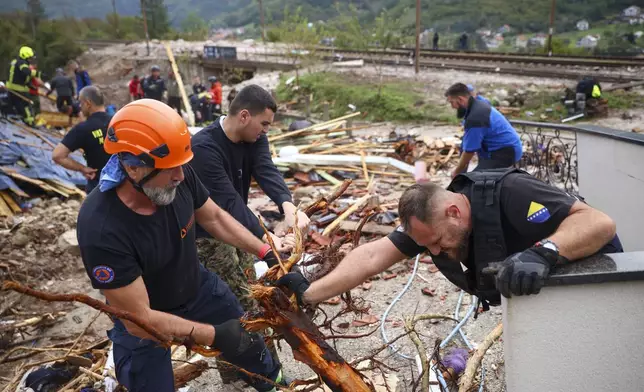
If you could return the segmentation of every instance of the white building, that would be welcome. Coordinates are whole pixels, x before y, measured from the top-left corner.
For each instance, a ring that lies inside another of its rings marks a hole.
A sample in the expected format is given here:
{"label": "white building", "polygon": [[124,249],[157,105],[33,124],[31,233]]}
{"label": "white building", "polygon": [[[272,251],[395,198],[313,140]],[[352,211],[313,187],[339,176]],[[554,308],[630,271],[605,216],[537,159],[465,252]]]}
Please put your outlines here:
{"label": "white building", "polygon": [[515,46],[518,48],[527,48],[528,44],[528,40],[526,36],[524,35],[520,35],[516,37],[515,42]]}
{"label": "white building", "polygon": [[578,41],[577,46],[583,48],[595,48],[597,45],[599,38],[595,36],[589,35],[587,35]]}
{"label": "white building", "polygon": [[585,31],[589,29],[589,22],[586,20],[581,20],[577,22],[576,26],[578,31]]}
{"label": "white building", "polygon": [[638,17],[641,13],[641,8],[637,6],[633,5],[623,10],[623,16],[627,17],[628,18],[633,18]]}
{"label": "white building", "polygon": [[547,40],[547,36],[540,34],[534,37],[533,37],[528,40],[528,45],[532,47],[544,47]]}

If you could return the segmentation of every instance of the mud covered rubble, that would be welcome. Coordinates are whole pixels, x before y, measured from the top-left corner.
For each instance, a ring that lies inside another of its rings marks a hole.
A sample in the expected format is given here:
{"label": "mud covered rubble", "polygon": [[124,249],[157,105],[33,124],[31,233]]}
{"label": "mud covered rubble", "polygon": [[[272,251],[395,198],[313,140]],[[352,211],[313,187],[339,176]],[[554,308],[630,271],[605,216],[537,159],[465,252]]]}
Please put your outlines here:
{"label": "mud covered rubble", "polygon": [[0,280],[8,279],[15,273],[19,275],[13,277],[20,280],[20,276],[29,279],[33,279],[42,274],[62,278],[62,274],[81,266],[80,262],[78,244],[76,240],[76,221],[80,204],[79,200],[71,199],[64,202],[57,198],[42,201],[25,214],[4,221],[4,229],[0,231],[0,263],[7,260],[11,266],[7,269],[0,269]]}

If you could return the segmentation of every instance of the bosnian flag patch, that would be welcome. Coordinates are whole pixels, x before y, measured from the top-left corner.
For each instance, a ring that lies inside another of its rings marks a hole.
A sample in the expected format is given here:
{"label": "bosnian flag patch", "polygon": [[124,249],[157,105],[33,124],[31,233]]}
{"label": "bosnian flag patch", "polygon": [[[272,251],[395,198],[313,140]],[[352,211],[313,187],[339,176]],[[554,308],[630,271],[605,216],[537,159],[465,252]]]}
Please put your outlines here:
{"label": "bosnian flag patch", "polygon": [[527,215],[527,221],[533,223],[543,223],[547,221],[551,216],[549,211],[546,207],[539,203],[532,201],[529,208]]}

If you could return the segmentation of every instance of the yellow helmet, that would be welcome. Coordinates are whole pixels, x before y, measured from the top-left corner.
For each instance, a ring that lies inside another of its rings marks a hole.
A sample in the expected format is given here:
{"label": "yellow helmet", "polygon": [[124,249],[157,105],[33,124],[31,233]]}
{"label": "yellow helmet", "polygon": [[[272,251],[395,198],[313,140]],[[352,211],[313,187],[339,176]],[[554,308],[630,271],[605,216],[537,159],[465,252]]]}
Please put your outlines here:
{"label": "yellow helmet", "polygon": [[27,59],[31,58],[35,56],[35,54],[32,48],[27,46],[22,46],[19,51],[19,57],[23,59]]}

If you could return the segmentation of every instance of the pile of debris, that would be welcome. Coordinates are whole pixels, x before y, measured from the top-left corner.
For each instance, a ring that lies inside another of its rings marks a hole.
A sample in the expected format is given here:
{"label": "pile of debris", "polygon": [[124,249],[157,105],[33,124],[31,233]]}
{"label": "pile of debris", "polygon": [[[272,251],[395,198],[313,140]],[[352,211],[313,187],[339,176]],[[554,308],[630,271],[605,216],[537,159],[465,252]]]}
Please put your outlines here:
{"label": "pile of debris", "polygon": [[269,135],[269,139],[273,156],[273,161],[284,174],[287,184],[296,193],[299,186],[339,185],[344,179],[352,179],[359,186],[365,186],[376,178],[381,183],[387,183],[403,188],[414,183],[414,177],[420,174],[416,166],[428,171],[431,181],[440,182],[448,177],[448,169],[454,166],[458,159],[461,141],[459,137],[434,138],[425,136],[400,136],[393,132],[387,137],[358,135],[368,131],[369,125],[353,126],[351,120],[359,116],[361,112],[356,112],[322,123],[309,125],[305,123],[303,128]]}
{"label": "pile of debris", "polygon": [[[87,180],[79,173],[67,170],[52,162],[52,152],[57,143],[63,138],[58,131],[41,128],[33,128],[8,119],[0,119],[0,217],[9,217],[33,206],[41,196],[56,196],[66,198],[77,196],[83,198],[86,194],[76,185],[84,185]],[[77,152],[70,155],[77,161],[85,163],[83,156]]]}

